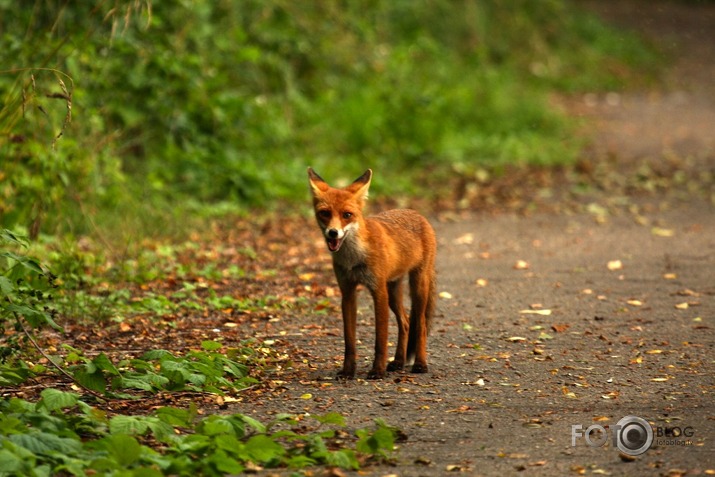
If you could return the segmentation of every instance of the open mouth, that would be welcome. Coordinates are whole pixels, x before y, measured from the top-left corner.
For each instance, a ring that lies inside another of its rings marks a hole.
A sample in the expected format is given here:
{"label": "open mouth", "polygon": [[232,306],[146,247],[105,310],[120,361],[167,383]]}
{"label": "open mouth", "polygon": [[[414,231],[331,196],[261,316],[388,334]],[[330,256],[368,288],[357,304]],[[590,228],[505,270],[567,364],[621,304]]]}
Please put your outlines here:
{"label": "open mouth", "polygon": [[348,235],[348,230],[344,230],[342,237],[338,237],[339,233],[335,230],[331,230],[326,235],[326,243],[330,252],[334,253],[338,251],[341,247],[343,243]]}
{"label": "open mouth", "polygon": [[344,240],[344,236],[343,238],[326,238],[326,242],[328,247],[331,252],[337,252],[340,248]]}

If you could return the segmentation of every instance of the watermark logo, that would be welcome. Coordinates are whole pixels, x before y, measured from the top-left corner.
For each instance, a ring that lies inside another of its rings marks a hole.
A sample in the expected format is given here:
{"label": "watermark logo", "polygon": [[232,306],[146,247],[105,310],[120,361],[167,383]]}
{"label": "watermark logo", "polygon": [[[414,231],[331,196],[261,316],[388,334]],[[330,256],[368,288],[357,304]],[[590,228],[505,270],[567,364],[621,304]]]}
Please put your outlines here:
{"label": "watermark logo", "polygon": [[691,426],[683,427],[656,427],[654,433],[654,428],[643,418],[635,416],[625,416],[614,425],[606,427],[596,424],[590,426],[584,429],[582,425],[571,425],[571,446],[576,446],[577,439],[584,439],[587,444],[592,447],[602,447],[608,442],[610,430],[613,447],[625,454],[632,456],[637,456],[646,452],[653,444],[655,439],[657,445],[691,445],[692,441],[688,439],[694,435],[694,430]]}

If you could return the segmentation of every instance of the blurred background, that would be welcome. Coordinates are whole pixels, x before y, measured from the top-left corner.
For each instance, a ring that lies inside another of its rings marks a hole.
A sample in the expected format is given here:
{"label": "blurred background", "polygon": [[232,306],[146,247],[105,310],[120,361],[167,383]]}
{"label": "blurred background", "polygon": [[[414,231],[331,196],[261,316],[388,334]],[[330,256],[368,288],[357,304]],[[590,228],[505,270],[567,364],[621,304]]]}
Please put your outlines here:
{"label": "blurred background", "polygon": [[368,167],[376,169],[374,184],[380,195],[438,201],[469,178],[485,179],[521,167],[558,167],[576,163],[588,137],[576,132],[582,125],[564,112],[556,99],[636,88],[654,81],[666,54],[628,30],[611,28],[576,3],[564,0],[358,0],[297,2],[286,0],[153,1],[129,0],[78,2],[38,0],[18,9],[15,0],[0,0],[0,208],[0,226],[29,234],[87,235],[98,229],[117,237],[168,231],[178,217],[212,217],[258,210],[302,211],[307,208],[306,166],[311,165],[332,183],[351,180]]}

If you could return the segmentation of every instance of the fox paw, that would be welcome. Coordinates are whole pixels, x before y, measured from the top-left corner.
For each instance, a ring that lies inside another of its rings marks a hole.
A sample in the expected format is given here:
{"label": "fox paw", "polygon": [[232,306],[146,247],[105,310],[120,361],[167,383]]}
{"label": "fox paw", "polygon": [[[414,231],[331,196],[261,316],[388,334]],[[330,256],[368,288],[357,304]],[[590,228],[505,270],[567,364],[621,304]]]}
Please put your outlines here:
{"label": "fox paw", "polygon": [[367,375],[367,379],[374,380],[383,379],[385,376],[385,372],[372,369]]}
{"label": "fox paw", "polygon": [[411,369],[412,374],[413,373],[426,373],[428,372],[428,368],[427,364],[422,364],[414,363]]}
{"label": "fox paw", "polygon": [[387,364],[387,371],[391,372],[398,371],[402,371],[404,368],[404,364],[405,363],[394,360],[393,361]]}
{"label": "fox paw", "polygon": [[339,380],[350,380],[354,379],[355,375],[355,369],[347,369],[343,368],[342,370],[338,372],[336,378]]}

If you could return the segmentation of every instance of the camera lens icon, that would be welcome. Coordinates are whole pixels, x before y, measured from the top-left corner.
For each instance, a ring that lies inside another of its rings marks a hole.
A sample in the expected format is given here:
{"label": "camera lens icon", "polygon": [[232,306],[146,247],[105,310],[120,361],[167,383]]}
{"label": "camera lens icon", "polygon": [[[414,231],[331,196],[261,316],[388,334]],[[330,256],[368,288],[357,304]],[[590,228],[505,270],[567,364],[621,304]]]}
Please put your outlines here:
{"label": "camera lens icon", "polygon": [[617,422],[616,441],[618,449],[625,454],[632,456],[637,456],[646,452],[652,444],[653,440],[653,431],[651,426],[645,419],[634,416],[625,416]]}

